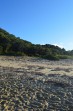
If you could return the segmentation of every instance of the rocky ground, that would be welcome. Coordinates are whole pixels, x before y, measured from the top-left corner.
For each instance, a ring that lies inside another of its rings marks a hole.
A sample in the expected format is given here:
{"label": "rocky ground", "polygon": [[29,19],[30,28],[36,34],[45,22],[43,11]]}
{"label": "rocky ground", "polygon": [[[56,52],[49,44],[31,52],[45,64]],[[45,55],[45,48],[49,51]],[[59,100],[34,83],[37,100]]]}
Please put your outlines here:
{"label": "rocky ground", "polygon": [[69,60],[51,61],[37,58],[27,57],[17,57],[1,56],[0,59],[0,111],[73,111],[73,60]]}

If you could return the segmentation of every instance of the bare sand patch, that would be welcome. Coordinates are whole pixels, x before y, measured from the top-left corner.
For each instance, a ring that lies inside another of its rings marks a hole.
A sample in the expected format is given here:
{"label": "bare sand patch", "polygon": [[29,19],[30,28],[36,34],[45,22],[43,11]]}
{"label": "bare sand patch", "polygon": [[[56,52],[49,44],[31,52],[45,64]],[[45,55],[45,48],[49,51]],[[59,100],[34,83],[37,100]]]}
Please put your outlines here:
{"label": "bare sand patch", "polygon": [[73,60],[67,60],[53,61],[46,60],[37,58],[27,57],[21,57],[7,56],[0,56],[0,66],[3,67],[8,67],[19,68],[23,68],[27,70],[28,71],[33,72],[31,71],[35,72],[34,71],[36,72],[40,72],[44,74],[63,74],[71,76],[73,76]]}

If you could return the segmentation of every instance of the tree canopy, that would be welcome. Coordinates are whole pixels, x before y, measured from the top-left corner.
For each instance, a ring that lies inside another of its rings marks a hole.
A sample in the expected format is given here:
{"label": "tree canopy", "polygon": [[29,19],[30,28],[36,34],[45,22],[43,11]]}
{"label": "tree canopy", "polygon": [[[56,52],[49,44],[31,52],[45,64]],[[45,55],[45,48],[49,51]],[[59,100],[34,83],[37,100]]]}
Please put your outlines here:
{"label": "tree canopy", "polygon": [[41,57],[47,59],[53,60],[57,60],[61,58],[63,59],[64,57],[64,59],[68,57],[69,56],[73,56],[73,50],[71,51],[67,51],[63,48],[61,49],[60,47],[49,44],[42,45],[38,44],[35,44],[37,45],[31,43],[31,42],[24,40],[20,39],[20,37],[16,37],[15,35],[11,34],[3,29],[1,27],[0,29],[0,55],[25,55],[32,56]]}

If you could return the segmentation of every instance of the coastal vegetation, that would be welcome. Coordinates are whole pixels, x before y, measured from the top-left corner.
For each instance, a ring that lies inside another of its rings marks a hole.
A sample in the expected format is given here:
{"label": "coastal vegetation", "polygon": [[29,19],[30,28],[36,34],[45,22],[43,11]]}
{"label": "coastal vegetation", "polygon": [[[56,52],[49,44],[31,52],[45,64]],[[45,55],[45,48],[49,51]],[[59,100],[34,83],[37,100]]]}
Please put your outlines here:
{"label": "coastal vegetation", "polygon": [[24,40],[23,40],[19,37],[14,36],[16,35],[11,34],[5,30],[1,28],[0,29],[0,55],[9,55],[13,56],[11,55],[17,56],[21,56],[19,55],[23,56],[25,55],[39,57],[51,60],[56,60],[63,59],[72,58],[73,56],[73,50],[69,51],[67,51],[63,48],[60,48],[60,47],[49,44],[42,45],[38,44],[34,44],[28,41]]}

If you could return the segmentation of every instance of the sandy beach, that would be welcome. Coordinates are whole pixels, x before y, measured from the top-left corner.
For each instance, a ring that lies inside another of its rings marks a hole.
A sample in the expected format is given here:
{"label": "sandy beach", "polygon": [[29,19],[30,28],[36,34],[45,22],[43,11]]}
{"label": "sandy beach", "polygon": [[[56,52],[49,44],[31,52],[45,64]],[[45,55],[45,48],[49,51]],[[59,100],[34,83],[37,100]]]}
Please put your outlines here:
{"label": "sandy beach", "polygon": [[24,57],[4,56],[0,56],[0,111],[73,111],[73,60],[69,60],[51,61],[47,60],[33,57],[29,57],[25,56]]}
{"label": "sandy beach", "polygon": [[73,60],[68,60],[70,59],[66,60],[55,61],[51,61],[43,59],[32,57],[26,57],[28,56],[22,57],[17,57],[11,56],[13,57],[5,56],[0,56],[0,67],[8,67],[19,68],[23,68],[28,71],[33,72],[31,71],[35,72],[33,71],[38,72],[40,72],[44,74],[63,74],[71,76],[73,76]]}

